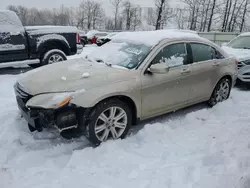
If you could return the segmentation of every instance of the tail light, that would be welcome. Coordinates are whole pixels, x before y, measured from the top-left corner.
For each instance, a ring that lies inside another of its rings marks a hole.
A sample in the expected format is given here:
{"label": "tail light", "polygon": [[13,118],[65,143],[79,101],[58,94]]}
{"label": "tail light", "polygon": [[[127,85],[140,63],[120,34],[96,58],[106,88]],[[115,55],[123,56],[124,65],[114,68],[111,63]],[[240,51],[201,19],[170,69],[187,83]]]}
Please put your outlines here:
{"label": "tail light", "polygon": [[76,43],[79,44],[81,43],[81,38],[79,34],[77,32],[76,39]]}

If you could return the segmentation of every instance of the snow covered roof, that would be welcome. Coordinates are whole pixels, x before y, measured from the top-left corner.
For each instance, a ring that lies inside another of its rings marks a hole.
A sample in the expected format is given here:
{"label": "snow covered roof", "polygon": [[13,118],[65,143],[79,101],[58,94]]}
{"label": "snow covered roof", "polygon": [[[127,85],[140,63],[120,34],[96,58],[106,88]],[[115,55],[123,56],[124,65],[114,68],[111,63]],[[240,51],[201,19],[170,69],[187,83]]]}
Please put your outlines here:
{"label": "snow covered roof", "polygon": [[190,39],[194,39],[207,40],[201,37],[197,34],[195,32],[183,30],[159,30],[155,31],[149,31],[129,32],[122,32],[113,37],[113,41],[121,40],[133,42],[131,43],[140,43],[145,44],[151,46],[158,44],[161,41],[165,39],[185,39],[189,38]]}

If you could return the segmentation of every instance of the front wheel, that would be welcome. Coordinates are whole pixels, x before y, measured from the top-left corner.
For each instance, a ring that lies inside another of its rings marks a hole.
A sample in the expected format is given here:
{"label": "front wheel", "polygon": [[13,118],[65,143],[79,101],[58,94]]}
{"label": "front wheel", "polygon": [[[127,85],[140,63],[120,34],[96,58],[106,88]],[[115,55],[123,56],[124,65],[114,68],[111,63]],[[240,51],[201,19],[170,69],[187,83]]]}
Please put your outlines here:
{"label": "front wheel", "polygon": [[220,102],[221,102],[228,99],[231,91],[231,82],[228,78],[224,78],[220,80],[217,84],[208,102],[209,106],[213,106]]}
{"label": "front wheel", "polygon": [[132,122],[132,116],[131,111],[127,104],[121,101],[116,99],[111,100],[100,103],[95,107],[90,116],[90,120],[88,122],[86,126],[86,135],[89,140],[95,145],[99,145],[102,142],[104,142],[110,138],[115,139],[123,139],[127,134],[131,126]]}

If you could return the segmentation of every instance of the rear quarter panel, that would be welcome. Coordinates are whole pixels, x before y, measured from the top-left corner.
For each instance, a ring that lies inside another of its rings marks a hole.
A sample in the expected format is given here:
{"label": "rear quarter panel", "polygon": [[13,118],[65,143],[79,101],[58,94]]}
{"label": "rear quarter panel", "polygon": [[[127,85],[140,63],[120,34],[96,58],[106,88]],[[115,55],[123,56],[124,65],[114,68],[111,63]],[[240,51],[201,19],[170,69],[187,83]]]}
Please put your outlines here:
{"label": "rear quarter panel", "polygon": [[69,46],[68,53],[65,54],[69,55],[73,55],[76,54],[77,50],[76,37],[76,33],[39,33],[39,31],[33,32],[35,31],[27,31],[29,44],[30,48],[30,57],[37,58],[39,58],[41,54],[39,52],[39,47],[48,41],[58,40],[64,42],[62,41],[67,41],[63,43],[65,43]]}

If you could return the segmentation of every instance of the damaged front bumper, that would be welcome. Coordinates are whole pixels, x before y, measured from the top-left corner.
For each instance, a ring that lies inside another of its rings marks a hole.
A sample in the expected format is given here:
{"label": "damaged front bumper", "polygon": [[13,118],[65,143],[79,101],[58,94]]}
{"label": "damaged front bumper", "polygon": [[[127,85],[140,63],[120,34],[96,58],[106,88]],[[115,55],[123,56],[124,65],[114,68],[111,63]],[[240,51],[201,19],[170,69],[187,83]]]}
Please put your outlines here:
{"label": "damaged front bumper", "polygon": [[[35,96],[30,95],[17,83],[14,87],[15,91],[17,104],[22,116],[28,123],[30,130],[34,130],[41,131],[45,128],[55,127],[61,132],[70,129],[79,127],[79,123],[80,115],[84,109],[80,108],[73,104],[68,103],[60,107],[56,107],[51,101],[55,102],[55,99],[60,99],[61,101],[62,96],[67,96],[67,93],[61,94],[50,94]],[[27,104],[31,103],[36,105],[32,106],[27,105]],[[57,96],[56,98],[53,96]],[[40,105],[36,104],[40,103]]]}
{"label": "damaged front bumper", "polygon": [[32,108],[27,108],[24,103],[22,99],[19,99],[21,98],[17,96],[17,100],[18,106],[22,116],[28,122],[29,126],[33,127],[33,128],[38,131],[42,131],[44,127],[45,128],[55,127],[61,132],[68,129],[77,128],[79,123],[79,120],[78,113],[80,109],[75,107],[68,107],[68,106],[58,109],[52,109]]}

